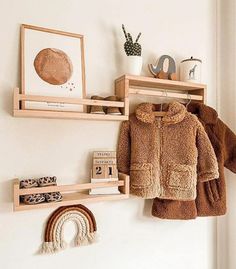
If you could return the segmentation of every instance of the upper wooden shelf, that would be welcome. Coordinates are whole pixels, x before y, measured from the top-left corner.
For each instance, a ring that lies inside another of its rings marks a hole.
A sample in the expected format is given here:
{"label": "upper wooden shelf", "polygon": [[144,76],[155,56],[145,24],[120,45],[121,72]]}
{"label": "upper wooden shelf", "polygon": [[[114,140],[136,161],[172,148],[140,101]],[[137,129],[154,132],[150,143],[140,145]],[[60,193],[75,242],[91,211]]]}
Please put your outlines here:
{"label": "upper wooden shelf", "polygon": [[115,93],[119,98],[123,97],[125,103],[124,110],[124,115],[129,115],[129,96],[134,94],[139,95],[168,98],[185,100],[190,101],[194,101],[201,102],[205,103],[206,97],[206,85],[202,84],[182,82],[183,81],[174,81],[170,80],[158,79],[152,77],[148,77],[128,75],[124,75],[115,80]]}
{"label": "upper wooden shelf", "polygon": [[[20,189],[20,181],[17,179],[14,180],[13,186],[14,202],[13,207],[14,211],[30,210],[35,209],[54,207],[72,205],[88,202],[95,202],[116,200],[120,200],[129,198],[129,176],[121,173],[119,173],[119,180],[117,181],[102,182],[96,183],[90,183],[67,185],[54,186],[42,187],[31,188],[25,189]],[[40,193],[58,192],[62,192],[63,200],[58,202],[53,202],[47,203],[47,202],[31,205],[25,204],[20,201],[20,195],[26,195]],[[121,194],[91,195],[88,192],[88,190],[96,188],[105,188],[107,187],[120,187]],[[87,190],[86,193],[80,191],[84,191]]]}
{"label": "upper wooden shelf", "polygon": [[115,82],[122,81],[128,81],[130,87],[135,86],[139,87],[152,88],[166,89],[167,90],[186,91],[197,90],[206,88],[206,85],[204,84],[193,83],[178,81],[171,80],[159,79],[151,77],[138,76],[130,75],[124,75],[115,80],[117,81]]}

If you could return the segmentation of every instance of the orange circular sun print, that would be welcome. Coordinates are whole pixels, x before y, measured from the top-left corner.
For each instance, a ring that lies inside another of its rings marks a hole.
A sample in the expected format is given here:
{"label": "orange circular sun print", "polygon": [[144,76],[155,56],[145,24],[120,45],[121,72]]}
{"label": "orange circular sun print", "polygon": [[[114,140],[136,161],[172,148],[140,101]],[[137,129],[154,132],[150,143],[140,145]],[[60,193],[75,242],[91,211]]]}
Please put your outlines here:
{"label": "orange circular sun print", "polygon": [[53,48],[45,48],[39,52],[35,58],[34,63],[35,70],[39,77],[46,82],[53,85],[61,85],[67,82],[70,78],[73,72],[73,66],[71,61],[69,57],[66,53],[61,50]]}

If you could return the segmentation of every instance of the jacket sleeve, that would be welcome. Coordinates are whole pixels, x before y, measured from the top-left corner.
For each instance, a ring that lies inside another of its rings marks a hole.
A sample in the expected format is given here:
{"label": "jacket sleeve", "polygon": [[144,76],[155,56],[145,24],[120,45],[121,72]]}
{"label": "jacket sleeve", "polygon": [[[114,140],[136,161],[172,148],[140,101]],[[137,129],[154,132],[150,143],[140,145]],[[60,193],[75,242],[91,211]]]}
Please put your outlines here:
{"label": "jacket sleeve", "polygon": [[233,172],[236,173],[236,136],[232,130],[230,130],[230,128],[219,119],[218,120],[218,124],[217,122],[218,128],[219,137],[223,135],[223,139],[222,142],[223,146],[224,158],[224,166]]}
{"label": "jacket sleeve", "polygon": [[198,162],[197,167],[198,181],[203,182],[215,179],[219,177],[218,166],[218,165],[215,153],[210,141],[204,129],[204,128],[200,122],[198,122],[197,135],[196,139],[196,143],[198,151]]}
{"label": "jacket sleeve", "polygon": [[131,148],[130,130],[130,126],[129,121],[124,121],[121,126],[119,138],[118,142],[117,155],[117,159],[118,171],[127,174],[129,174],[130,170],[130,166]]}

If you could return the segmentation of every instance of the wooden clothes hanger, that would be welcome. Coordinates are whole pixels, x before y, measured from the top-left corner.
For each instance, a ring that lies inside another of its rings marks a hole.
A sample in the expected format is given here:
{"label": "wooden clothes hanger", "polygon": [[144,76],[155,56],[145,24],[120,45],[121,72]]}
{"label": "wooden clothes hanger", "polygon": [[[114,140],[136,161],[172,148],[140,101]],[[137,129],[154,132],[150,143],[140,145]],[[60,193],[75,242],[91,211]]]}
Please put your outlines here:
{"label": "wooden clothes hanger", "polygon": [[[153,112],[156,118],[157,117],[162,117],[166,115],[167,113],[166,111],[162,111],[163,105],[163,103],[161,103],[161,106],[160,111],[155,111]],[[185,104],[187,110],[188,106],[191,102],[191,96],[188,92],[187,94],[188,102],[186,103]],[[165,97],[168,97],[167,92],[165,89]],[[162,95],[161,97],[163,97]],[[163,92],[164,94],[164,91]]]}
{"label": "wooden clothes hanger", "polygon": [[[162,117],[166,115],[168,113],[164,111],[162,111],[163,105],[163,104],[162,102],[161,105],[160,111],[155,111],[153,112],[156,118],[157,117]],[[166,89],[165,92],[163,90],[163,95],[165,93],[165,97],[168,97]],[[160,96],[163,97],[164,97],[164,96]]]}
{"label": "wooden clothes hanger", "polygon": [[187,95],[187,96],[189,99],[186,105],[186,110],[188,107],[188,106],[191,102],[191,96],[188,92]]}

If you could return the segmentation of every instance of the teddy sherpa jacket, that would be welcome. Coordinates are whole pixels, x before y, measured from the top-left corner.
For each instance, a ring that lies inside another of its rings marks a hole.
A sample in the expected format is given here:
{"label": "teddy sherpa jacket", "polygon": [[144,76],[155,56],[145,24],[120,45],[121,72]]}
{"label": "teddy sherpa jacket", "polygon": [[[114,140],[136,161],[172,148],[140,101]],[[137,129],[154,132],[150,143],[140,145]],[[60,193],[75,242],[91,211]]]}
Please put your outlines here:
{"label": "teddy sherpa jacket", "polygon": [[156,198],[153,203],[152,214],[157,217],[168,219],[192,219],[198,216],[215,216],[224,215],[226,212],[226,187],[224,171],[224,166],[236,174],[236,136],[229,128],[226,124],[219,119],[216,111],[210,107],[200,103],[189,103],[188,110],[196,115],[204,127],[205,130],[208,135],[214,149],[218,161],[219,171],[219,177],[209,182],[199,183],[197,185],[197,197],[195,201],[181,201],[163,200]]}
{"label": "teddy sherpa jacket", "polygon": [[183,105],[177,102],[173,102],[168,105],[167,114],[162,118],[154,116],[155,105],[148,103],[140,104],[137,108],[135,114],[131,115],[129,120],[122,123],[118,146],[118,171],[125,173],[130,174],[130,190],[132,194],[146,198],[151,198],[158,197],[163,199],[182,200],[194,200],[196,197],[196,188],[197,180],[201,182],[211,180],[219,177],[216,157],[208,137],[196,116],[189,113]]}

